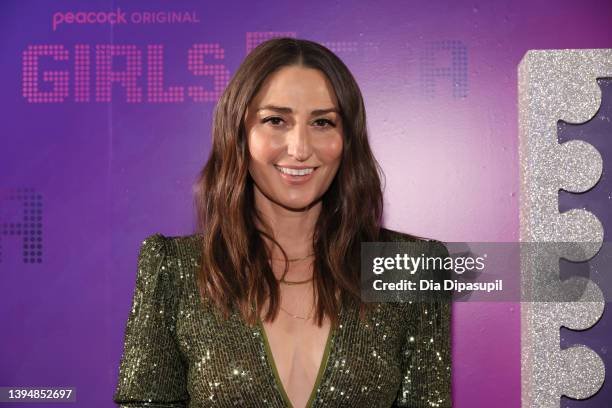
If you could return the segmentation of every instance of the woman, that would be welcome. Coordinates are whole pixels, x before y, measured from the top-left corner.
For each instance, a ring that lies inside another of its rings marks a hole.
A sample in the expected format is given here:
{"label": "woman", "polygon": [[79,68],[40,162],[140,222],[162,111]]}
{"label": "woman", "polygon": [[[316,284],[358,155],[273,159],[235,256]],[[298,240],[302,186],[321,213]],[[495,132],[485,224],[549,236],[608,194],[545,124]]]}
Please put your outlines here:
{"label": "woman", "polygon": [[198,180],[196,198],[200,232],[190,236],[168,237],[156,233],[144,241],[139,254],[139,266],[133,305],[127,324],[124,349],[114,401],[123,406],[192,407],[225,406],[258,407],[383,407],[450,406],[449,302],[445,299],[431,303],[360,303],[359,270],[360,244],[367,241],[413,241],[439,256],[448,252],[439,241],[429,241],[381,228],[382,196],[378,167],[368,144],[363,100],[358,87],[347,67],[329,49],[310,41],[279,37],[261,44],[246,57],[217,104],[214,115],[212,152]]}

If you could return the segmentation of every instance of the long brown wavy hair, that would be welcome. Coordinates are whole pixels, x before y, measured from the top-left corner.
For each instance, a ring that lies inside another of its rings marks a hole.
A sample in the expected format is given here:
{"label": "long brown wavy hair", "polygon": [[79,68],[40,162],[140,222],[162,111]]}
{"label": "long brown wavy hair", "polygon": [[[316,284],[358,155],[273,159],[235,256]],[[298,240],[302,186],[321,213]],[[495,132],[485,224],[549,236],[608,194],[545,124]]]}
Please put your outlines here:
{"label": "long brown wavy hair", "polygon": [[346,65],[330,50],[315,42],[285,37],[263,42],[249,53],[236,72],[215,107],[212,131],[212,150],[195,184],[195,201],[199,230],[203,234],[202,261],[197,277],[200,294],[218,306],[226,318],[235,307],[252,326],[256,323],[260,307],[268,295],[269,307],[264,320],[273,320],[277,315],[280,301],[278,283],[268,262],[270,254],[262,236],[268,237],[287,256],[274,237],[256,227],[255,219],[266,225],[254,209],[253,182],[248,170],[250,161],[244,122],[246,108],[269,75],[282,67],[296,65],[317,69],[327,76],[335,92],[343,125],[343,149],[340,167],[332,183],[321,199],[322,206],[313,237],[315,257],[313,264],[313,282],[316,299],[315,320],[321,326],[326,314],[335,326],[340,305],[358,305],[362,319],[369,305],[360,301],[360,246],[362,241],[379,241],[383,206],[381,179],[384,175],[369,146],[364,105],[360,89]]}

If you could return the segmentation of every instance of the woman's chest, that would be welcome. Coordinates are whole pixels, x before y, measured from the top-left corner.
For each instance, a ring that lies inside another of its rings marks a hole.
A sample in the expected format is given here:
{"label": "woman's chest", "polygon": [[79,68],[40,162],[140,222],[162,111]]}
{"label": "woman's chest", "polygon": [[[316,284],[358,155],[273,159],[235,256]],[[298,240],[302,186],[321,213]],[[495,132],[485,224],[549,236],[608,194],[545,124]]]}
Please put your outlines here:
{"label": "woman's chest", "polygon": [[386,304],[365,321],[358,320],[356,310],[339,325],[336,338],[330,352],[326,375],[320,385],[320,390],[315,401],[315,406],[323,406],[329,403],[333,406],[354,406],[389,407],[395,398],[403,376],[402,359],[403,348],[407,328],[405,319],[392,304]]}
{"label": "woman's chest", "polygon": [[[312,364],[321,363],[312,406],[360,406],[365,403],[372,407],[389,406],[397,391],[401,380],[401,348],[406,329],[402,317],[387,305],[365,321],[360,321],[355,311],[344,311],[341,316],[340,324],[329,332],[328,342],[322,340],[321,333],[307,332],[298,344],[294,338],[286,354],[278,353],[274,357],[272,350],[282,350],[282,336],[268,336],[278,343],[271,348],[262,324],[250,328],[237,314],[226,320],[215,314],[209,313],[198,302],[184,302],[181,306],[177,318],[177,341],[184,357],[188,376],[188,388],[193,406],[234,406],[242,401],[244,406],[287,407],[287,403],[274,359],[279,361],[308,347],[314,347],[306,353]],[[327,344],[327,355],[323,359],[322,352]]]}
{"label": "woman's chest", "polygon": [[319,380],[325,369],[334,332],[330,319],[325,318],[320,326],[312,319],[297,318],[279,313],[273,321],[258,321],[264,337],[268,360],[274,369],[276,383],[283,392],[283,396],[288,405],[301,408],[307,406],[316,391]]}

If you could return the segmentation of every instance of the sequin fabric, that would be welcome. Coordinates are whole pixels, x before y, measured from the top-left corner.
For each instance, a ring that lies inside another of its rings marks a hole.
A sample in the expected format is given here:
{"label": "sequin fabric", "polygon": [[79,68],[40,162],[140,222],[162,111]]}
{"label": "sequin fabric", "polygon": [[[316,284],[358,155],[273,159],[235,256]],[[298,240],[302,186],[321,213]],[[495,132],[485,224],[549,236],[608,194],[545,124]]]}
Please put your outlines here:
{"label": "sequin fabric", "polygon": [[[261,326],[250,327],[236,311],[226,321],[213,305],[200,298],[196,285],[195,274],[200,261],[201,234],[169,237],[155,233],[143,241],[138,258],[138,270],[132,304],[125,330],[123,355],[120,361],[118,383],[112,400],[121,407],[193,408],[208,407],[289,407],[266,351],[266,345]],[[309,407],[451,407],[450,320],[450,300],[443,298],[435,302],[400,302],[378,303],[365,321],[360,321],[357,309],[341,308],[338,325],[332,332],[328,352]],[[442,257],[449,253],[440,241],[421,241],[425,251]],[[410,240],[405,235],[384,229],[385,236],[394,241]]]}

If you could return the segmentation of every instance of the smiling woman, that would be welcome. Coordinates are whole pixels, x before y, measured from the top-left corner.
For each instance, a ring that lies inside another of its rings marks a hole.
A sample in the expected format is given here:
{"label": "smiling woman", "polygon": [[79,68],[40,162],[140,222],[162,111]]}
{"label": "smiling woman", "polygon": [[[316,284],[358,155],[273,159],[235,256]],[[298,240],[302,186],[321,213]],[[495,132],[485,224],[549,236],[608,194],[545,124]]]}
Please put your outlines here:
{"label": "smiling woman", "polygon": [[383,407],[450,406],[450,305],[447,297],[428,303],[366,303],[361,301],[359,265],[361,243],[379,241],[415,241],[422,251],[439,257],[448,254],[443,244],[382,228],[382,196],[379,167],[369,147],[363,98],[349,69],[328,49],[311,41],[280,37],[261,44],[250,53],[235,74],[215,108],[212,150],[195,187],[199,231],[193,235],[172,237],[155,234],[147,238],[141,247],[135,293],[125,333],[125,344],[114,401],[122,406],[191,407],[217,406],[270,407]]}
{"label": "smiling woman", "polygon": [[314,206],[328,189],[336,174],[342,158],[343,138],[342,126],[332,86],[321,71],[303,66],[289,66],[281,68],[270,75],[247,108],[246,117],[246,132],[250,155],[249,172],[254,181],[255,205],[257,209],[266,204],[265,197],[276,205],[297,211]]}

